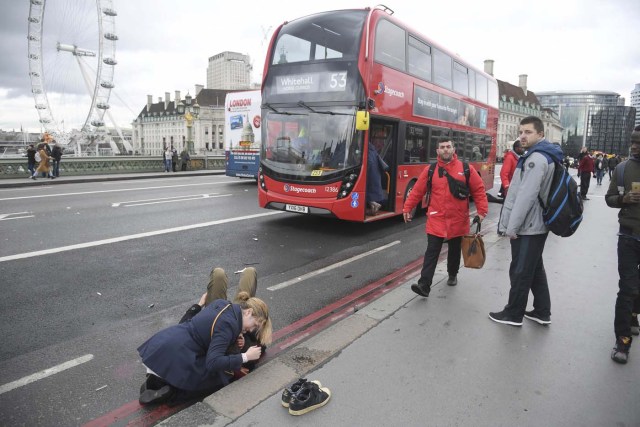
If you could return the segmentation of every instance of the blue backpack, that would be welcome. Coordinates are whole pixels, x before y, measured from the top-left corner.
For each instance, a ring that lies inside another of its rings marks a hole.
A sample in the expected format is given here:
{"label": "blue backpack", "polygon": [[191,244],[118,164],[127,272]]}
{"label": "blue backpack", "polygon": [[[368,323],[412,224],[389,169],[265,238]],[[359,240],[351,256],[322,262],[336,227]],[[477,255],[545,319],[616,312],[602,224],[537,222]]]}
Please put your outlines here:
{"label": "blue backpack", "polygon": [[543,219],[545,224],[551,232],[561,237],[568,237],[574,234],[583,219],[583,203],[578,191],[578,185],[569,174],[562,164],[554,160],[544,152],[540,152],[555,164],[552,181],[548,197],[546,204],[538,194],[538,200],[543,210]]}

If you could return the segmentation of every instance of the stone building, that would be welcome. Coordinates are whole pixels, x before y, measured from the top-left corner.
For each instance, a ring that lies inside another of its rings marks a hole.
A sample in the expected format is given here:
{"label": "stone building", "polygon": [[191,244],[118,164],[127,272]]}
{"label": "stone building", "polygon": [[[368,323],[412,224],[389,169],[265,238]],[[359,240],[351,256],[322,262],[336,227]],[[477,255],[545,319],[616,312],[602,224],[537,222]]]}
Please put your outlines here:
{"label": "stone building", "polygon": [[172,146],[179,151],[186,147],[194,154],[223,154],[224,116],[225,96],[231,90],[204,89],[202,85],[195,85],[195,98],[188,93],[182,100],[180,91],[175,91],[174,99],[170,100],[170,92],[165,92],[165,97],[158,97],[157,102],[153,104],[153,95],[147,95],[147,102],[132,124],[133,130],[133,143],[135,152],[145,155],[161,155],[165,147]]}
{"label": "stone building", "polygon": [[[551,142],[561,144],[562,129],[558,115],[552,110],[543,108],[534,92],[529,90],[527,86],[527,75],[523,74],[519,76],[519,82],[517,86],[505,81],[497,79],[499,94],[499,114],[497,144],[497,157],[502,158],[505,151],[511,148],[513,143],[518,136],[519,124],[522,119],[528,116],[540,117],[544,125],[546,138]],[[493,76],[493,60],[486,60],[484,64],[484,71]]]}

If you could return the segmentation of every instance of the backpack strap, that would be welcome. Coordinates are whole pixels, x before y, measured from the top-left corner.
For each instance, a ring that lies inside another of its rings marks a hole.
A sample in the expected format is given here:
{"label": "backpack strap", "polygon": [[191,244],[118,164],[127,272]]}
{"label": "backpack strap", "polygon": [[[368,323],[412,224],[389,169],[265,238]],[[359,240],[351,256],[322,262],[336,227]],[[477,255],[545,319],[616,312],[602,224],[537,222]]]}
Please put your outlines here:
{"label": "backpack strap", "polygon": [[629,160],[625,160],[617,165],[615,169],[616,177],[616,182],[619,194],[619,195],[624,196],[624,173],[625,167],[628,161]]}
{"label": "backpack strap", "polygon": [[437,161],[432,163],[429,166],[427,182],[427,186],[426,201],[427,199],[426,208],[424,209],[428,209],[430,203],[430,199],[432,188],[432,183],[433,177],[435,170],[437,167]]}
{"label": "backpack strap", "polygon": [[469,189],[470,187],[469,188],[470,171],[469,165],[467,162],[463,162],[463,169],[466,181],[466,184]]}
{"label": "backpack strap", "polygon": [[213,337],[214,329],[216,323],[221,314],[228,308],[232,305],[231,304],[227,304],[224,308],[222,308],[216,316],[212,324],[211,329],[210,337],[212,338]]}

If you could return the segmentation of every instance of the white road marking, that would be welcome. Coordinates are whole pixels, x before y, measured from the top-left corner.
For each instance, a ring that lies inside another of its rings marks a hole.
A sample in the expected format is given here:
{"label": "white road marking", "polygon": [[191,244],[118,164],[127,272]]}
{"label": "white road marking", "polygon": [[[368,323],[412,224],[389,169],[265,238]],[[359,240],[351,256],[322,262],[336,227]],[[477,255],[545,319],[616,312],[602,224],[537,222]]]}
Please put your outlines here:
{"label": "white road marking", "polygon": [[152,199],[147,199],[112,203],[111,207],[119,207],[123,205],[125,207],[147,205],[151,204],[166,203],[183,201],[201,199],[220,197],[230,196],[233,194],[226,194],[220,195],[217,193],[211,193],[213,194],[208,194],[186,195],[169,197]]}
{"label": "white road marking", "polygon": [[78,195],[90,194],[107,193],[131,191],[137,191],[155,189],[161,189],[183,187],[191,186],[212,185],[227,184],[227,182],[215,182],[213,183],[183,184],[175,185],[146,187],[130,188],[106,190],[100,190],[80,192],[49,194],[3,198],[0,198],[0,201],[16,200],[38,198],[56,197]]}
{"label": "white road marking", "polygon": [[225,219],[196,224],[189,225],[136,234],[77,244],[43,250],[24,253],[0,257],[0,262],[10,261],[63,252],[79,249],[87,248],[137,239],[183,231],[228,223],[284,213],[284,211],[273,211],[263,213]]}
{"label": "white road marking", "polygon": [[334,269],[358,260],[401,243],[401,241],[395,241],[388,244],[369,251],[353,257],[331,265],[306,274],[282,283],[267,288],[267,290],[273,291],[285,288],[313,277]]}
{"label": "white road marking", "polygon": [[[0,221],[16,219],[29,218],[30,218],[35,216],[30,212],[20,212],[16,213],[0,214]],[[20,216],[12,216],[14,215],[22,215]],[[30,215],[25,215],[25,214],[29,214]]]}
{"label": "white road marking", "polygon": [[0,386],[0,395],[33,382],[50,376],[87,362],[95,358],[91,353],[83,356],[63,363],[58,365],[33,374],[12,382]]}

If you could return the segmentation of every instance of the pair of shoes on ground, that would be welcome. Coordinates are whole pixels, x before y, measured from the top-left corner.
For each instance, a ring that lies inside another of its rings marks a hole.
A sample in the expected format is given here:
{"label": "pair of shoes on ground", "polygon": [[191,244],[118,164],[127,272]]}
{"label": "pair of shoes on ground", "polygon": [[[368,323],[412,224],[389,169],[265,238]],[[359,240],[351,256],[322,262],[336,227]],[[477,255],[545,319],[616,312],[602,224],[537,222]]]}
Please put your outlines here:
{"label": "pair of shoes on ground", "polygon": [[329,400],[331,396],[331,391],[327,388],[322,386],[319,381],[308,381],[303,378],[301,378],[283,390],[281,400],[282,406],[289,409],[290,415],[302,415],[325,405]]}
{"label": "pair of shoes on ground", "polygon": [[[519,327],[523,325],[522,318],[517,318],[513,316],[510,316],[504,312],[504,310],[500,312],[493,312],[489,313],[489,318],[495,322]],[[537,323],[545,326],[551,324],[550,316],[542,316],[538,314],[534,309],[530,311],[525,311],[524,317]]]}
{"label": "pair of shoes on ground", "polygon": [[618,337],[615,344],[611,354],[611,359],[616,362],[622,364],[627,364],[628,356],[632,340],[632,337]]}

